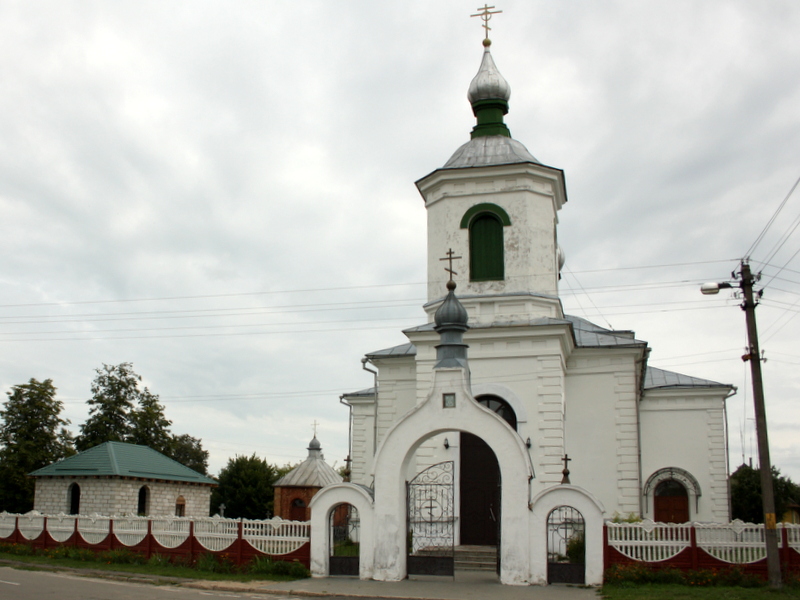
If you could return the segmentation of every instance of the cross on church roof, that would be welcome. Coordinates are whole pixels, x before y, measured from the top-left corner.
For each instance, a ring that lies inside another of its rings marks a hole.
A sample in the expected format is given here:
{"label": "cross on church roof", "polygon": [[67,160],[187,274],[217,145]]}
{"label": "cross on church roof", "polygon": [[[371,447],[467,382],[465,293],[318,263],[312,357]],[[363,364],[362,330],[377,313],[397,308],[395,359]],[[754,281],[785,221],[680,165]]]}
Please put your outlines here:
{"label": "cross on church roof", "polygon": [[318,424],[318,423],[315,419],[312,424],[314,435],[315,438],[316,436]]}
{"label": "cross on church roof", "polygon": [[564,468],[562,471],[562,475],[563,475],[561,483],[564,484],[570,484],[569,476],[570,472],[568,468],[568,462],[572,460],[566,453],[562,459],[564,463]]}
{"label": "cross on church roof", "polygon": [[483,24],[482,26],[485,30],[485,39],[488,40],[489,38],[489,32],[491,29],[488,24],[489,20],[491,19],[492,15],[502,13],[502,10],[491,10],[497,8],[494,6],[490,6],[486,4],[481,8],[476,8],[479,12],[469,16],[474,17],[481,17]]}
{"label": "cross on church roof", "polygon": [[440,261],[448,261],[449,265],[444,270],[450,274],[450,281],[453,281],[453,275],[459,274],[452,269],[453,265],[453,260],[457,260],[463,258],[460,256],[454,256],[453,257],[454,253],[452,249],[448,249],[446,257],[440,259]]}

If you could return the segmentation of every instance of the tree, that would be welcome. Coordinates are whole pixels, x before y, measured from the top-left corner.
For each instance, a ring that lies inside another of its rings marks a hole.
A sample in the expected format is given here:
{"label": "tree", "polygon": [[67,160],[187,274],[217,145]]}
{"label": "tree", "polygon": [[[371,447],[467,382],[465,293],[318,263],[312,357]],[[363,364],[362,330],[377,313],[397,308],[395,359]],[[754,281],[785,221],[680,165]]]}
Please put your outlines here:
{"label": "tree", "polygon": [[92,397],[86,403],[90,405],[89,418],[81,427],[81,433],[76,440],[76,448],[81,451],[109,441],[127,441],[132,433],[132,427],[129,417],[130,412],[138,402],[141,393],[138,387],[141,377],[133,371],[131,363],[122,363],[118,365],[104,365],[96,370],[97,375],[91,385]]}
{"label": "tree", "polygon": [[76,441],[77,450],[83,451],[104,442],[116,441],[147,446],[202,474],[206,474],[209,454],[202,448],[201,440],[186,434],[174,436],[170,430],[172,423],[164,414],[164,407],[159,401],[159,396],[150,392],[147,387],[140,388],[141,376],[134,372],[131,363],[122,363],[118,365],[104,365],[96,371],[97,375],[92,384],[92,398],[86,402],[90,405],[89,418],[81,427],[81,434]]}
{"label": "tree", "polygon": [[[730,477],[731,491],[732,518],[753,523],[763,523],[764,519],[761,492],[760,471],[743,463]],[[776,515],[779,520],[785,512],[789,503],[800,501],[800,488],[789,478],[781,475],[779,470],[773,466],[772,470]]]}
{"label": "tree", "polygon": [[209,453],[201,447],[201,440],[186,434],[180,435],[173,435],[170,440],[168,450],[164,453],[174,460],[204,475],[207,475]]}
{"label": "tree", "polygon": [[276,475],[276,481],[287,474],[300,464],[300,461],[295,463],[287,463],[280,467],[276,466],[274,467]]}
{"label": "tree", "polygon": [[272,515],[274,494],[273,485],[276,478],[276,469],[254,454],[250,457],[238,456],[229,460],[227,465],[219,472],[219,485],[212,493],[211,505],[213,513],[219,512],[220,504],[225,503],[225,516],[233,518],[260,519],[268,518]]}
{"label": "tree", "polygon": [[0,511],[23,513],[32,510],[34,497],[34,480],[26,476],[31,472],[48,465],[74,453],[71,435],[65,427],[70,423],[60,416],[64,404],[55,398],[56,390],[50,378],[40,382],[33,378],[27,384],[13,386],[7,394],[9,398],[0,413]]}
{"label": "tree", "polygon": [[130,424],[130,433],[125,441],[135,444],[148,446],[153,449],[166,455],[170,455],[172,437],[169,429],[172,423],[164,416],[164,406],[159,403],[159,398],[146,388],[138,394],[138,407],[131,411],[128,416]]}

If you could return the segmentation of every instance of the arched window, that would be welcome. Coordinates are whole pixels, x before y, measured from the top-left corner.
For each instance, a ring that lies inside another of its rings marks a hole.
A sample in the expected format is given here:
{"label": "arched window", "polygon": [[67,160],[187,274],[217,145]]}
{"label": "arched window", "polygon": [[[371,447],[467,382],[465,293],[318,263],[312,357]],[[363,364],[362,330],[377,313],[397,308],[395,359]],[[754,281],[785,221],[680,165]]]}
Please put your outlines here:
{"label": "arched window", "polygon": [[186,502],[183,496],[179,496],[176,500],[175,511],[175,516],[181,517],[185,516],[185,512]]}
{"label": "arched window", "polygon": [[149,511],[149,488],[146,486],[142,486],[139,490],[138,495],[137,515],[141,516],[146,516]]}
{"label": "arched window", "polygon": [[73,483],[69,486],[68,491],[69,513],[71,515],[76,515],[80,514],[80,498],[81,494],[80,487],[77,483]]}
{"label": "arched window", "polygon": [[505,420],[516,430],[517,426],[517,420],[516,415],[512,407],[504,400],[498,396],[490,395],[483,395],[476,398],[479,403],[485,406],[500,416]]}
{"label": "arched window", "polygon": [[494,204],[488,203],[483,203],[471,207],[464,215],[461,222],[461,228],[469,229],[470,275],[470,281],[488,281],[504,279],[504,248],[503,227],[511,224],[510,218],[504,209]]}

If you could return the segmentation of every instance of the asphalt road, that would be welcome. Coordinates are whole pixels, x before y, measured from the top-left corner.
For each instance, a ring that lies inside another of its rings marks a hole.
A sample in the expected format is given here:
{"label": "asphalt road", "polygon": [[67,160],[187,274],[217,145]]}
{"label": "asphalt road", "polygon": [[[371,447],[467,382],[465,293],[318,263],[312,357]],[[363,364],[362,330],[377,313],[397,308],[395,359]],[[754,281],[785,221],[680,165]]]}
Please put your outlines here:
{"label": "asphalt road", "polygon": [[174,586],[162,586],[89,578],[67,574],[39,571],[25,571],[0,566],[0,600],[44,600],[52,598],[62,600],[212,600],[216,598],[258,598],[270,600],[301,600],[295,596],[286,596],[197,590]]}

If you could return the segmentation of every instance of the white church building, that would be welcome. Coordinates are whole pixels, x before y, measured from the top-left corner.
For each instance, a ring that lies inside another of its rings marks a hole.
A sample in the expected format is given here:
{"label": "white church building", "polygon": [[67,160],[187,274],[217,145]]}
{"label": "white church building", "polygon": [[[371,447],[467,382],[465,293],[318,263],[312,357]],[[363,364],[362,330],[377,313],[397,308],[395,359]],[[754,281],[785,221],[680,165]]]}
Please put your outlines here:
{"label": "white church building", "polygon": [[[568,201],[563,170],[541,164],[510,133],[504,121],[511,89],[496,67],[486,38],[482,62],[467,94],[477,120],[469,140],[441,167],[416,182],[427,212],[428,295],[425,324],[403,331],[409,342],[366,354],[363,365],[376,371],[374,387],[342,396],[351,409],[351,482],[325,486],[311,501],[312,531],[343,529],[334,517],[337,507],[347,503],[358,532],[348,534],[360,547],[351,571],[364,579],[399,580],[415,573],[451,573],[459,549],[484,547],[494,554],[501,583],[526,585],[568,580],[602,583],[602,523],[619,515],[675,522],[725,522],[729,520],[725,402],[734,387],[647,366],[650,348],[631,331],[609,330],[563,312],[558,289],[563,257],[557,236],[558,213]],[[312,574],[319,577],[342,572],[334,535],[312,535]]]}

